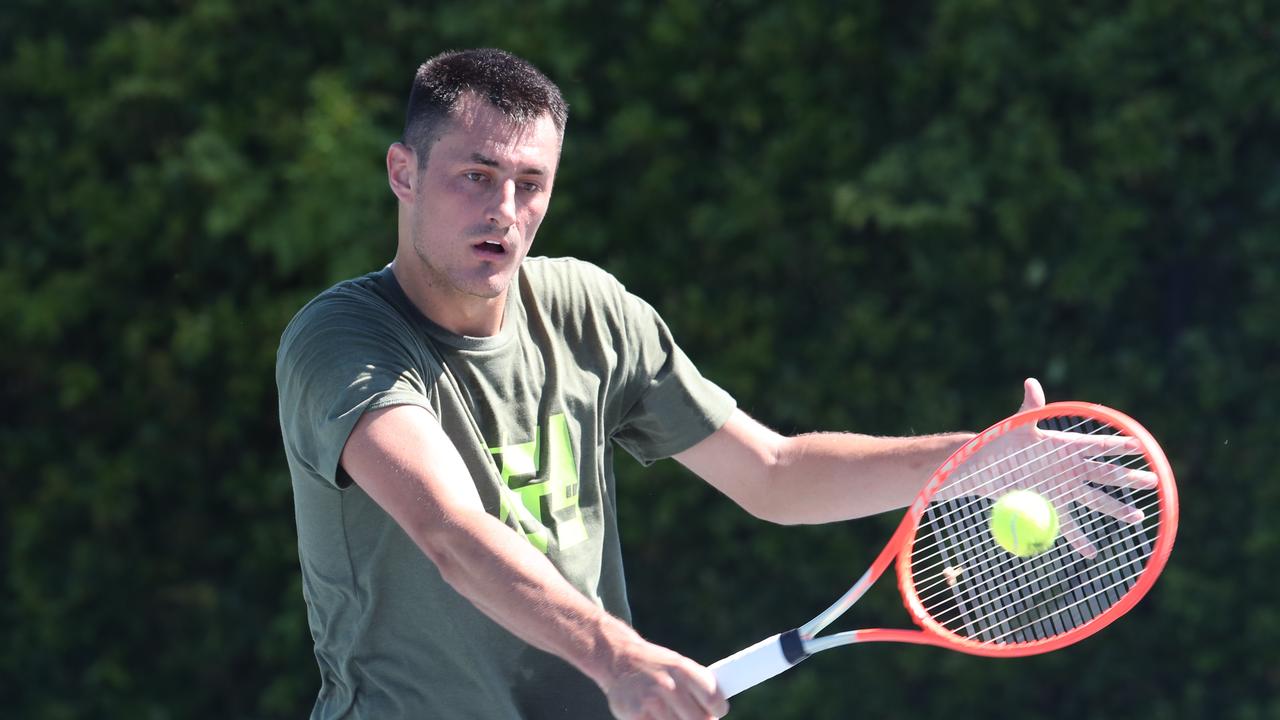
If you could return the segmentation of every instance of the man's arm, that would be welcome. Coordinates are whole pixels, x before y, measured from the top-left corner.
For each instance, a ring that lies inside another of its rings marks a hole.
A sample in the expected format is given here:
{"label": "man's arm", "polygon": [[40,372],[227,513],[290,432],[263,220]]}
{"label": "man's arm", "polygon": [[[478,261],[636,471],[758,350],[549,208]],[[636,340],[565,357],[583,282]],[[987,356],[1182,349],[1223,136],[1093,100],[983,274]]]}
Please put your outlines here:
{"label": "man's arm", "polygon": [[961,433],[915,437],[879,437],[846,433],[818,433],[789,437],[780,435],[737,410],[723,427],[701,442],[674,458],[754,515],[762,519],[783,524],[815,524],[860,517],[907,506],[923,486],[931,473],[972,435]]}
{"label": "man's arm", "polygon": [[[785,438],[737,410],[723,427],[696,445],[675,456],[677,460],[758,518],[785,524],[807,524],[829,522],[870,515],[907,506],[924,485],[931,473],[974,434],[958,433],[912,437],[880,437],[843,433],[818,433]],[[1030,378],[1024,382],[1023,410],[1045,405],[1044,393],[1037,380]]]}
{"label": "man's arm", "polygon": [[479,609],[522,640],[567,660],[601,687],[618,717],[705,718],[723,715],[728,709],[709,670],[673,652],[645,641],[627,625],[603,610],[575,589],[541,553],[485,511],[462,459],[436,419],[420,407],[405,405],[365,413],[350,436],[341,455],[341,465],[370,497],[392,516],[437,567],[445,580]]}

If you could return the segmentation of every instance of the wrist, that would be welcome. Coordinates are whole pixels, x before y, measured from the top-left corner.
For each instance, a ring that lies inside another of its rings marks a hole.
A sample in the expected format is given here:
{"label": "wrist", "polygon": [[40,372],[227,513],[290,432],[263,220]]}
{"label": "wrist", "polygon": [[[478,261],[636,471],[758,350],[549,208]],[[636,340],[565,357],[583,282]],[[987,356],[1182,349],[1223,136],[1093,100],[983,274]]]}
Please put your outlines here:
{"label": "wrist", "polygon": [[607,693],[619,676],[625,672],[624,668],[627,664],[625,658],[636,647],[645,643],[638,633],[622,620],[603,612],[592,628],[592,638],[578,666],[580,670],[590,678]]}

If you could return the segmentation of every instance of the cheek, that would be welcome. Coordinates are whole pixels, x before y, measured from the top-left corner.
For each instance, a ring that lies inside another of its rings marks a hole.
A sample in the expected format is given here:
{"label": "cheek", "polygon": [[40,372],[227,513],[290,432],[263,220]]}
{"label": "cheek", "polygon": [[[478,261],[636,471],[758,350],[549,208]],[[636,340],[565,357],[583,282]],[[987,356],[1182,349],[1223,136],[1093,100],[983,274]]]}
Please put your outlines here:
{"label": "cheek", "polygon": [[423,225],[445,226],[464,222],[466,217],[475,212],[474,208],[477,204],[474,193],[468,193],[459,188],[445,186],[426,193],[419,217]]}
{"label": "cheek", "polygon": [[540,224],[546,213],[548,204],[545,198],[529,203],[524,207],[525,225],[536,228]]}
{"label": "cheek", "polygon": [[525,216],[523,224],[525,228],[525,233],[530,239],[537,230],[544,217],[544,210],[535,211],[531,210]]}

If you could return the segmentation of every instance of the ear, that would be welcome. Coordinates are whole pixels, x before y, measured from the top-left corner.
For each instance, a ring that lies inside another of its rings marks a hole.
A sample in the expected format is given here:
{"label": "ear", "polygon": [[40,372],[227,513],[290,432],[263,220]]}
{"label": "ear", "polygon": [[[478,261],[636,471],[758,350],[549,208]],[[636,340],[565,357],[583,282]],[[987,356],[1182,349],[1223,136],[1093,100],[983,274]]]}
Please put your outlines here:
{"label": "ear", "polygon": [[418,165],[415,151],[407,145],[398,142],[392,144],[388,149],[386,159],[388,182],[391,189],[401,203],[412,204],[415,195],[414,186],[418,179]]}

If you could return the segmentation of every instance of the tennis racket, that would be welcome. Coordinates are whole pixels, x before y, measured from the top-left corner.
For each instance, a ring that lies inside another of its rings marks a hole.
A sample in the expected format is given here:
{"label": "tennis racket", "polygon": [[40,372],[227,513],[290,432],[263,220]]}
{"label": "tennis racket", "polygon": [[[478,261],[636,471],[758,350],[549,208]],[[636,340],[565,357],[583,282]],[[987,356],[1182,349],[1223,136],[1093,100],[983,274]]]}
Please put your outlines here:
{"label": "tennis racket", "polygon": [[[1151,435],[1131,418],[1098,404],[1061,402],[1023,411],[987,429],[962,446],[933,474],[872,566],[831,606],[804,625],[766,639],[710,666],[727,698],[783,672],[816,652],[854,643],[888,641],[935,645],[972,654],[999,657],[1025,656],[1059,649],[1093,635],[1129,610],[1149,590],[1166,563],[1176,535],[1178,508],[1174,479],[1165,456]],[[1031,556],[1016,556],[997,543],[990,529],[991,507],[1005,492],[1027,488],[1054,504],[1061,528],[1051,548]],[[918,629],[864,629],[817,636],[861,597],[895,559],[901,597]]]}

